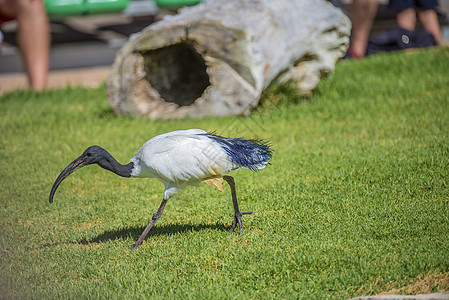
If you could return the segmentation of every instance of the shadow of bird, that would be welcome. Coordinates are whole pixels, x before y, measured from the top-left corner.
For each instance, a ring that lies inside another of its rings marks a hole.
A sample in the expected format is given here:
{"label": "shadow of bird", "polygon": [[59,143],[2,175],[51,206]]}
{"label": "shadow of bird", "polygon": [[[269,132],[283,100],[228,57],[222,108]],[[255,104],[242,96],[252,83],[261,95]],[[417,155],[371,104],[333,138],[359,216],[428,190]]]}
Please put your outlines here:
{"label": "shadow of bird", "polygon": [[[152,230],[152,236],[158,236],[179,234],[189,232],[196,232],[204,230],[226,231],[226,225],[222,223],[216,223],[214,224],[168,224],[155,227]],[[134,227],[128,227],[115,230],[110,230],[90,239],[82,239],[76,243],[83,244],[104,243],[104,242],[117,240],[122,239],[124,240],[130,238],[137,239],[142,231],[147,227],[145,226],[138,226]]]}

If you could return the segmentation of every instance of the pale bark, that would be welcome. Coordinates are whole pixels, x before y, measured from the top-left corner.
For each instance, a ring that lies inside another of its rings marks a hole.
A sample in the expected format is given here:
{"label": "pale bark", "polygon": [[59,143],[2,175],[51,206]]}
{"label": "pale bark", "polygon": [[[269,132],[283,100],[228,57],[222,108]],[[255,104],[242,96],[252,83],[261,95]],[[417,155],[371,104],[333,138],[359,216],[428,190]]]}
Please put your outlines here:
{"label": "pale bark", "polygon": [[263,91],[275,80],[294,80],[302,93],[310,93],[322,77],[332,72],[336,62],[345,52],[348,44],[350,28],[350,20],[337,8],[323,0],[210,0],[194,7],[183,9],[178,15],[168,17],[146,28],[124,45],[117,56],[107,85],[109,101],[115,113],[147,116],[153,119],[234,115],[249,114],[252,108],[256,107]]}

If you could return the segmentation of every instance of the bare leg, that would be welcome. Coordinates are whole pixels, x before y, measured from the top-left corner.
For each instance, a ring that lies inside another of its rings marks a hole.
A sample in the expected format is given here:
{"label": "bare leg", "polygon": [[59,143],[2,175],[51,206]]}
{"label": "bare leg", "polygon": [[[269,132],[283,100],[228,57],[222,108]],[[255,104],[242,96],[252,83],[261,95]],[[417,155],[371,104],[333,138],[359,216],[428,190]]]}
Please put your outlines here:
{"label": "bare leg", "polygon": [[231,227],[230,231],[232,231],[236,228],[237,222],[239,225],[240,234],[242,234],[242,223],[241,219],[242,215],[249,214],[251,214],[255,211],[245,212],[240,212],[239,210],[236,193],[235,187],[235,183],[233,177],[229,176],[224,176],[223,179],[227,181],[231,189],[231,193],[234,207],[235,215],[232,227]]}
{"label": "bare leg", "polygon": [[45,88],[48,72],[50,41],[50,36],[49,21],[45,9],[43,0],[0,0],[0,12],[5,16],[17,19],[18,25],[17,40],[27,73],[30,88],[37,90],[41,90]]}
{"label": "bare leg", "polygon": [[436,13],[433,9],[428,9],[424,10],[420,9],[418,11],[418,17],[420,21],[420,22],[426,31],[433,35],[438,45],[442,44],[442,36],[441,31],[438,20],[438,17]]}
{"label": "bare leg", "polygon": [[378,0],[354,0],[351,6],[351,10],[350,12],[352,24],[351,37],[349,53],[355,58],[361,58],[365,56],[369,36],[372,26],[377,10],[378,4]]}
{"label": "bare leg", "polygon": [[130,246],[130,249],[134,249],[141,245],[146,236],[159,218],[160,218],[162,214],[167,201],[168,200],[164,199],[163,200],[159,208],[155,214],[154,213],[151,221],[147,227],[145,229],[139,238],[134,244]]}
{"label": "bare leg", "polygon": [[17,0],[19,8],[17,19],[19,24],[18,35],[18,42],[20,46],[21,53],[25,63],[30,87],[35,90],[41,90],[45,88],[47,78],[49,61],[50,34],[49,23],[45,10],[43,1],[39,0]]}
{"label": "bare leg", "polygon": [[398,12],[396,16],[398,26],[408,30],[413,31],[415,30],[416,20],[416,14],[414,9],[412,8],[408,8]]}

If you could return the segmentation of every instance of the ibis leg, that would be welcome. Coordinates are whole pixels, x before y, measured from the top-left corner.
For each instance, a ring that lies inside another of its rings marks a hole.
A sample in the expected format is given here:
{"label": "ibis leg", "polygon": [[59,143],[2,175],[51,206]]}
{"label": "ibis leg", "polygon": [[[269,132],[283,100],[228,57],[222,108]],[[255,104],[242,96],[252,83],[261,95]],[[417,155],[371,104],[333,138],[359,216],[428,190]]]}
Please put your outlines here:
{"label": "ibis leg", "polygon": [[233,177],[229,176],[223,176],[223,178],[229,185],[231,189],[231,192],[233,203],[235,214],[232,226],[230,230],[231,231],[233,231],[236,227],[238,223],[239,227],[240,235],[242,232],[242,215],[251,214],[255,211],[244,212],[240,212],[239,210],[236,193],[235,187],[235,183]]}
{"label": "ibis leg", "polygon": [[145,229],[141,235],[135,243],[136,244],[131,245],[130,248],[130,249],[134,249],[136,248],[142,243],[146,236],[149,232],[156,222],[161,216],[165,207],[167,200],[165,199],[164,198],[159,208],[155,214],[154,213],[151,221],[147,227]]}

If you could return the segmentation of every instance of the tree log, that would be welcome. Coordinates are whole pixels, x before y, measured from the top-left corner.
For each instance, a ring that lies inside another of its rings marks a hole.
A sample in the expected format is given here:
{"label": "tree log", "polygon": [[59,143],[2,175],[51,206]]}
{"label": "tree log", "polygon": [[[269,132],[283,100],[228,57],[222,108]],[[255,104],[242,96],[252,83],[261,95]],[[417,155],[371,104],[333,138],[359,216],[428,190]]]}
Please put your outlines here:
{"label": "tree log", "polygon": [[274,80],[293,80],[302,93],[310,93],[322,77],[332,72],[336,62],[345,52],[349,41],[350,21],[338,8],[323,0],[208,0],[194,7],[182,9],[176,16],[167,16],[162,20],[149,26],[131,38],[121,49],[117,55],[107,85],[109,102],[116,114],[130,114],[138,116],[147,116],[153,119],[234,115],[247,115],[258,103],[262,93]]}

